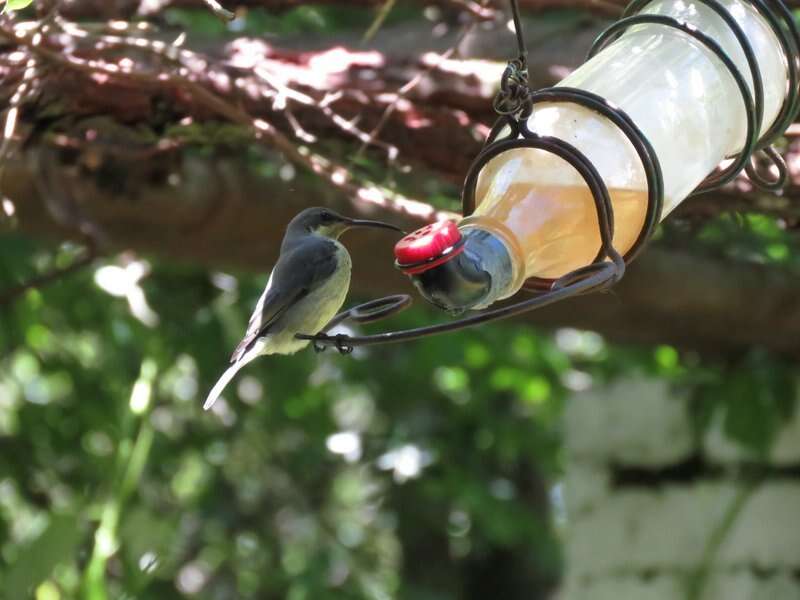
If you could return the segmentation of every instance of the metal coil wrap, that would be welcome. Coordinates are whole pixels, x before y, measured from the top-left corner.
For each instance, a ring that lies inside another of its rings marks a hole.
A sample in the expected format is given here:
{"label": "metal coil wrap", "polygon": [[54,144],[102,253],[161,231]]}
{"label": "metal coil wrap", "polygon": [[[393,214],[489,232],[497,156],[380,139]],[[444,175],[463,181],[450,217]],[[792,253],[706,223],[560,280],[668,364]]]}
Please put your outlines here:
{"label": "metal coil wrap", "polygon": [[[520,314],[568,298],[608,288],[622,279],[627,264],[640,253],[660,222],[664,200],[664,182],[658,158],[650,142],[625,112],[602,97],[585,90],[558,86],[532,91],[528,83],[527,54],[517,0],[510,0],[520,56],[508,63],[501,80],[500,90],[492,105],[499,116],[481,151],[468,169],[462,194],[462,214],[467,217],[475,211],[475,193],[481,169],[492,159],[511,149],[529,148],[547,151],[565,160],[578,172],[591,192],[597,211],[601,247],[594,261],[555,280],[535,278],[527,280],[523,288],[537,295],[520,302],[480,312],[468,317],[431,326],[365,336],[297,335],[301,339],[313,340],[317,351],[333,345],[342,353],[350,353],[354,347],[399,342],[445,333]],[[742,97],[747,122],[744,146],[729,166],[707,177],[692,194],[697,194],[716,189],[728,183],[744,170],[755,186],[768,191],[780,190],[787,183],[788,173],[782,157],[771,145],[796,118],[800,109],[800,35],[791,12],[781,0],[748,0],[764,19],[777,37],[787,59],[788,88],[781,109],[769,130],[758,138],[764,112],[764,90],[762,74],[753,49],[740,25],[718,0],[697,0],[715,12],[732,31],[744,54],[753,86],[752,94],[745,77],[718,42],[692,25],[668,16],[639,12],[652,0],[632,0],[620,18],[596,38],[587,58],[591,58],[634,25],[654,24],[679,30],[696,40],[717,57],[733,77]],[[642,230],[631,248],[624,257],[613,247],[614,215],[608,189],[591,161],[575,147],[558,138],[539,135],[527,127],[535,105],[543,102],[559,102],[576,104],[600,114],[616,126],[632,144],[642,164],[648,189],[647,210]],[[395,295],[357,306],[338,315],[324,331],[348,319],[358,322],[376,321],[399,312],[411,304],[409,295]],[[753,159],[758,152],[779,172],[775,179],[769,180],[757,170]]]}

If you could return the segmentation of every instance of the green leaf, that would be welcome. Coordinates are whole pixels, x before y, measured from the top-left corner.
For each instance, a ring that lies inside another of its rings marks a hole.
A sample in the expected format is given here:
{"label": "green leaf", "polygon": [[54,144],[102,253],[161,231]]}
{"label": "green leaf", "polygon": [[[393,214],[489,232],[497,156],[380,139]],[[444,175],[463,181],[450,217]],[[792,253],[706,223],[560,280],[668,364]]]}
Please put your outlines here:
{"label": "green leaf", "polygon": [[708,374],[708,379],[695,384],[691,406],[691,414],[695,433],[700,439],[714,422],[717,415],[721,416],[725,434],[757,456],[766,456],[782,426],[793,417],[797,384],[793,365],[776,358],[765,352],[753,351],[741,361],[722,370]]}
{"label": "green leaf", "polygon": [[726,411],[724,421],[724,430],[728,436],[759,455],[764,455],[768,449],[774,435],[775,430],[774,415],[770,412],[770,407],[765,401],[765,394],[753,377],[746,374],[733,374],[723,385],[723,392],[726,396]]}
{"label": "green leaf", "polygon": [[9,11],[20,10],[25,8],[32,4],[34,0],[6,0],[6,3],[3,9],[2,13],[5,13]]}
{"label": "green leaf", "polygon": [[72,560],[82,537],[82,529],[80,519],[73,514],[61,514],[52,517],[49,525],[41,535],[22,549],[17,559],[8,572],[4,587],[9,594],[9,598],[27,598],[31,589],[49,576],[55,567],[61,563]]}

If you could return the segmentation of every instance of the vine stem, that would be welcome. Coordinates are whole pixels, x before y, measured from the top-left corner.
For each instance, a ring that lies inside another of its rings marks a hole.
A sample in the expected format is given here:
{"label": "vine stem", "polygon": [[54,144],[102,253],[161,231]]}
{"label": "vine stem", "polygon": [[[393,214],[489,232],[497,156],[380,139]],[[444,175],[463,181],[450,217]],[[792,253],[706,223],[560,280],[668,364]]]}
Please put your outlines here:
{"label": "vine stem", "polygon": [[744,484],[731,501],[721,521],[713,531],[707,542],[700,564],[696,570],[690,574],[687,583],[687,600],[700,600],[709,581],[713,565],[719,554],[720,548],[730,534],[736,522],[747,502],[761,483],[761,477],[755,477],[754,479]]}

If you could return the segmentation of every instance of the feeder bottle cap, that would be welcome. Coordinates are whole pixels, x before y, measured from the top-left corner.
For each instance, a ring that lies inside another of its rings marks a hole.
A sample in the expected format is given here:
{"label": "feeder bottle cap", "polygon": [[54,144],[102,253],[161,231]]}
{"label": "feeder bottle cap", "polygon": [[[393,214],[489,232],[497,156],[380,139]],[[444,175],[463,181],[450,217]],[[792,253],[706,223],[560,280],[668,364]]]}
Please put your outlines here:
{"label": "feeder bottle cap", "polygon": [[463,251],[464,246],[461,232],[458,228],[455,221],[440,221],[426,226],[406,236],[397,243],[394,250],[397,266],[408,275],[412,275],[422,273],[452,259]]}

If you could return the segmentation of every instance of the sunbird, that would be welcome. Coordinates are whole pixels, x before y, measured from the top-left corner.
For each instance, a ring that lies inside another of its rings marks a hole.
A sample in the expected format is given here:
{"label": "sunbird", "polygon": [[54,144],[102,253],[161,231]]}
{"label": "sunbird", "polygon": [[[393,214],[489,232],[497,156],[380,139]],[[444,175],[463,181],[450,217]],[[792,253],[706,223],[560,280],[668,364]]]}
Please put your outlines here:
{"label": "sunbird", "polygon": [[234,351],[230,360],[231,364],[211,390],[204,404],[205,411],[211,408],[223,390],[240,369],[259,356],[273,354],[292,354],[309,345],[309,340],[296,339],[296,333],[314,335],[322,330],[340,310],[348,293],[351,275],[351,258],[345,246],[338,241],[341,234],[352,227],[369,227],[389,229],[403,233],[400,228],[385,222],[347,218],[323,206],[303,210],[289,224],[281,245],[279,258],[271,273],[265,289],[257,303],[248,325],[246,334]]}

